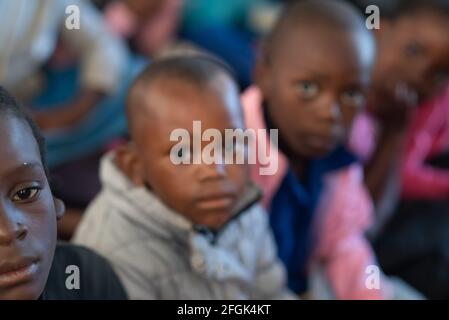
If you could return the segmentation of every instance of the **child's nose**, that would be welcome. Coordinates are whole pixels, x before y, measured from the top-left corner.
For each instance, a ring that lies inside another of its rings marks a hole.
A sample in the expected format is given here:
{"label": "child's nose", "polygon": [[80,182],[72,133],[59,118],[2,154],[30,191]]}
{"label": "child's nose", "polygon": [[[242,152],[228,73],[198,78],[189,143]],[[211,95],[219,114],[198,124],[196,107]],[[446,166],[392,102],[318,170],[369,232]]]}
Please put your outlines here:
{"label": "child's nose", "polygon": [[339,102],[333,99],[327,102],[322,105],[319,111],[319,117],[323,120],[331,122],[335,122],[341,118],[341,107]]}
{"label": "child's nose", "polygon": [[17,240],[23,240],[27,236],[28,232],[28,228],[22,223],[15,221],[13,221],[14,219],[9,218],[5,212],[0,212],[0,246],[5,246],[9,245]]}
{"label": "child's nose", "polygon": [[226,168],[224,163],[216,162],[215,162],[211,164],[202,164],[200,169],[199,171],[199,175],[200,181],[204,181],[218,179],[222,178],[226,176]]}

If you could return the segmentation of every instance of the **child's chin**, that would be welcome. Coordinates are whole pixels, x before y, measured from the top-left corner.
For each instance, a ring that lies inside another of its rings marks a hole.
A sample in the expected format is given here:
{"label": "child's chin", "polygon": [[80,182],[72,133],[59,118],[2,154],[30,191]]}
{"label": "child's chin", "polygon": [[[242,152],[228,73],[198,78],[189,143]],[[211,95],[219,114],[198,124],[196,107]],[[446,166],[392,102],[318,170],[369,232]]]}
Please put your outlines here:
{"label": "child's chin", "polygon": [[231,216],[229,213],[212,213],[214,214],[210,214],[210,216],[205,219],[204,220],[201,224],[207,227],[212,230],[218,230],[220,229],[230,220]]}
{"label": "child's chin", "polygon": [[336,146],[336,144],[335,144],[323,147],[321,147],[309,146],[305,152],[304,152],[307,158],[312,159],[319,159],[325,157],[335,150]]}
{"label": "child's chin", "polygon": [[44,288],[36,283],[37,282],[28,283],[24,284],[5,290],[0,291],[0,300],[37,300],[42,293]]}

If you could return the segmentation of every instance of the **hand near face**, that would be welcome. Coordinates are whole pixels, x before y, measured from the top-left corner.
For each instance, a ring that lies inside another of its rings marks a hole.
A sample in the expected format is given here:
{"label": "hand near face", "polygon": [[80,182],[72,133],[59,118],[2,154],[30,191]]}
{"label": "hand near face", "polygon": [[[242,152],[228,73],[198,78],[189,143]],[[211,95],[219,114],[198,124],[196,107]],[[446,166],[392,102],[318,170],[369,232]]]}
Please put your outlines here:
{"label": "hand near face", "polygon": [[374,84],[369,94],[367,108],[370,113],[377,118],[380,123],[382,130],[390,132],[399,132],[404,130],[407,126],[412,110],[418,105],[418,96],[415,90],[414,90],[404,82],[398,81],[391,85],[381,84]]}

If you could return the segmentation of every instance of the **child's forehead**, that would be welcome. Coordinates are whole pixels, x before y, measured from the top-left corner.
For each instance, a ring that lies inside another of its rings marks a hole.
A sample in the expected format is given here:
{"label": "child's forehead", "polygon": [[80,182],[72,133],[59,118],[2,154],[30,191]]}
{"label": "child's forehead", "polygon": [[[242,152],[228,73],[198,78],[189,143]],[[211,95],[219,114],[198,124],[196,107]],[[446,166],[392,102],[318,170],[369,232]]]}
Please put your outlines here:
{"label": "child's forehead", "polygon": [[286,70],[292,72],[305,69],[306,70],[313,69],[322,70],[325,74],[331,66],[334,69],[368,69],[372,64],[374,60],[375,50],[375,43],[371,35],[363,31],[331,30],[325,28],[321,29],[313,29],[312,33],[304,29],[299,32],[290,35],[278,42],[278,47],[274,52],[271,57],[275,64],[281,66],[283,65]]}
{"label": "child's forehead", "polygon": [[5,172],[14,168],[20,168],[18,167],[28,168],[30,164],[36,165],[44,168],[41,160],[39,148],[31,129],[25,120],[12,116],[2,116],[0,119],[0,144],[2,147],[2,151],[0,154],[0,160],[2,164],[0,167],[0,172]]}
{"label": "child's forehead", "polygon": [[321,33],[326,30],[343,29],[349,30],[362,29],[366,29],[364,18],[356,8],[343,1],[323,0],[318,0],[310,1],[305,0],[301,2],[294,2],[286,7],[278,19],[270,35],[271,38],[278,38],[287,37],[292,34],[304,32],[313,34],[317,32]]}
{"label": "child's forehead", "polygon": [[446,61],[449,53],[449,39],[448,35],[449,25],[449,19],[441,17],[440,18],[436,17],[433,18],[424,16],[413,19],[405,18],[397,21],[397,23],[392,26],[396,26],[394,34],[393,41],[398,41],[398,43],[409,43],[412,41],[427,49],[430,55],[437,54],[441,54],[446,57]]}
{"label": "child's forehead", "polygon": [[418,11],[418,12],[405,15],[401,16],[395,21],[393,21],[392,26],[397,26],[403,32],[407,32],[410,34],[414,34],[418,30],[422,30],[421,35],[426,35],[430,36],[436,33],[444,33],[447,37],[447,33],[449,22],[449,17],[447,14],[430,11]]}
{"label": "child's forehead", "polygon": [[168,131],[179,128],[191,129],[193,121],[201,121],[205,127],[209,127],[214,126],[218,128],[225,125],[231,127],[240,126],[243,122],[239,96],[237,91],[232,90],[222,83],[218,83],[204,86],[201,87],[180,81],[165,81],[159,83],[150,90],[153,92],[147,94],[141,115],[134,115],[134,118],[141,119],[145,127],[145,131],[154,130],[155,134],[164,134]]}
{"label": "child's forehead", "polygon": [[367,30],[364,25],[356,23],[348,23],[347,25],[335,24],[322,18],[322,20],[317,20],[293,21],[287,22],[274,33],[268,43],[270,50],[275,51],[293,50],[296,46],[297,51],[307,52],[307,49],[312,46],[326,48],[324,47],[338,48],[352,41],[356,38],[359,41],[364,39],[370,41],[374,41],[373,36],[370,31]]}

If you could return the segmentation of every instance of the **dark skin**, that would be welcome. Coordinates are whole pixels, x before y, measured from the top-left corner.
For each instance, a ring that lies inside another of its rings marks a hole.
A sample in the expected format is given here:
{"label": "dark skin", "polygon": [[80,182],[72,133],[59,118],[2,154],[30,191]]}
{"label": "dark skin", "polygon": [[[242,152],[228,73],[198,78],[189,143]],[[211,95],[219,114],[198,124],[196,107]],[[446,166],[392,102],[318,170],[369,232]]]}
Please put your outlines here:
{"label": "dark skin", "polygon": [[355,30],[349,32],[317,26],[309,27],[302,24],[292,24],[284,28],[284,32],[278,35],[275,44],[269,42],[263,50],[262,58],[258,62],[256,69],[256,82],[261,89],[267,105],[266,112],[273,126],[279,129],[279,142],[281,150],[287,155],[292,166],[299,178],[303,178],[306,161],[326,156],[337,146],[345,143],[354,118],[364,105],[366,92],[368,87],[373,53],[368,50],[362,51],[362,44],[367,44],[367,48],[372,48],[371,38]]}
{"label": "dark skin", "polygon": [[125,3],[131,11],[134,15],[135,14],[140,21],[144,21],[147,17],[153,15],[153,14],[158,12],[158,11],[162,5],[162,1],[158,0],[126,0]]}
{"label": "dark skin", "polygon": [[366,181],[368,187],[379,208],[386,208],[377,211],[384,217],[393,208],[399,195],[398,167],[406,130],[413,110],[419,104],[437,95],[449,80],[449,40],[447,36],[447,31],[449,27],[449,20],[446,15],[427,9],[423,9],[417,13],[405,15],[394,21],[382,20],[381,29],[375,32],[378,48],[377,57],[373,74],[373,81],[368,102],[368,111],[377,119],[380,131],[376,150],[365,169]]}
{"label": "dark skin", "polygon": [[[235,207],[249,180],[246,164],[173,164],[170,158],[170,152],[177,141],[170,141],[170,134],[175,129],[182,128],[187,129],[193,138],[192,127],[194,120],[200,120],[203,131],[209,128],[216,128],[224,135],[224,129],[243,128],[243,124],[237,88],[227,75],[217,75],[207,86],[200,88],[187,82],[162,77],[155,80],[149,85],[141,84],[132,91],[131,104],[141,104],[129,106],[132,142],[117,153],[116,162],[123,172],[137,185],[146,185],[168,206],[195,224],[205,226],[212,230],[218,230],[233,216]],[[180,156],[185,157],[191,152],[186,145]],[[204,141],[202,148],[209,143]],[[228,150],[233,154],[236,150]]]}
{"label": "dark skin", "polygon": [[378,49],[376,62],[373,74],[373,89],[383,89],[395,96],[394,92],[398,85],[404,85],[417,96],[416,103],[422,102],[432,97],[445,87],[449,79],[449,60],[447,56],[449,49],[449,40],[446,35],[449,25],[449,20],[447,15],[427,9],[423,9],[417,13],[404,15],[393,21],[383,20],[381,24],[381,29],[377,31],[377,39]]}
{"label": "dark skin", "polygon": [[62,202],[54,198],[51,192],[42,163],[38,147],[31,130],[26,122],[11,115],[3,115],[0,119],[0,142],[2,146],[0,174],[0,299],[37,299],[41,294],[45,285],[52,262],[56,241],[56,220],[63,216],[64,208]]}
{"label": "dark skin", "polygon": [[[74,100],[68,102],[63,106],[54,110],[31,112],[34,120],[41,130],[45,131],[72,127],[81,122],[89,113],[101,100],[104,96],[104,94],[98,90],[88,89],[82,89]],[[83,211],[72,208],[67,208],[67,211],[63,218],[58,222],[58,235],[61,240],[70,240],[80,221],[81,220]]]}

